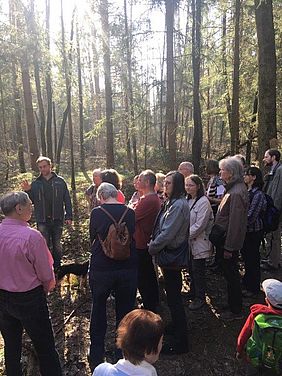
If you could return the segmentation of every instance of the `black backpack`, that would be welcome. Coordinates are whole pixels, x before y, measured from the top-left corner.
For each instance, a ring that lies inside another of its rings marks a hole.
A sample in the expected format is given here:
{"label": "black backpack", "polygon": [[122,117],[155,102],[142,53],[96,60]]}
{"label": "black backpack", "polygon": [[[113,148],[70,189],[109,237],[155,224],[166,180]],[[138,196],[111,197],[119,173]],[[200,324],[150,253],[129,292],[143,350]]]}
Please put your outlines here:
{"label": "black backpack", "polygon": [[279,211],[274,205],[274,203],[272,197],[265,193],[264,193],[267,204],[266,209],[262,214],[261,217],[263,224],[263,229],[264,233],[268,233],[277,230],[279,225],[280,212]]}

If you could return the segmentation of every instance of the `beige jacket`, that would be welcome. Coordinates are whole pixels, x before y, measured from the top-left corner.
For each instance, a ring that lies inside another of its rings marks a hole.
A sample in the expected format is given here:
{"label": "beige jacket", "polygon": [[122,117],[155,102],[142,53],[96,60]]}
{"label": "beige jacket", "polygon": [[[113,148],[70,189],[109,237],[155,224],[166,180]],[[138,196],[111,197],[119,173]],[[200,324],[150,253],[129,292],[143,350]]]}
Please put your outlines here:
{"label": "beige jacket", "polygon": [[211,243],[209,240],[209,235],[214,222],[213,213],[210,202],[206,196],[203,196],[195,202],[195,200],[191,199],[188,201],[190,209],[190,248],[194,259],[200,259],[207,258],[211,256]]}

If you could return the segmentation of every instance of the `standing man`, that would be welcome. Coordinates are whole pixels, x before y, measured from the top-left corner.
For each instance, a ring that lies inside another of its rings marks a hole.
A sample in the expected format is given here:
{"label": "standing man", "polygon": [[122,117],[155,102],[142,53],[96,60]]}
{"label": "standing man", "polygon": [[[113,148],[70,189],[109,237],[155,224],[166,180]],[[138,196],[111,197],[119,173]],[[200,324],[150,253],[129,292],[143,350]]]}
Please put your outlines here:
{"label": "standing man", "polygon": [[134,208],[135,212],[136,226],[135,236],[138,259],[138,289],[142,298],[144,308],[152,311],[156,313],[159,302],[158,282],[154,266],[152,261],[152,257],[148,252],[148,244],[150,240],[154,224],[161,205],[160,199],[154,189],[156,182],[156,177],[152,170],[145,170],[139,175],[138,182],[138,188],[142,193],[142,195]]}
{"label": "standing man", "polygon": [[186,177],[188,177],[194,173],[194,167],[192,163],[187,161],[183,161],[185,162],[181,162],[178,168],[178,170],[184,177],[184,181]]}
{"label": "standing man", "polygon": [[72,225],[72,208],[70,196],[67,185],[64,179],[52,171],[52,167],[51,160],[47,157],[41,156],[36,160],[40,173],[39,177],[34,180],[31,184],[26,180],[22,182],[22,189],[27,192],[34,205],[37,227],[46,240],[48,247],[51,249],[54,261],[54,269],[56,270],[60,267],[62,254],[61,239],[64,221],[68,225]]}
{"label": "standing man", "polygon": [[[270,171],[265,177],[264,192],[273,198],[274,206],[281,212],[282,210],[282,165],[280,161],[281,154],[278,150],[274,149],[270,149],[265,152],[263,161],[266,166],[270,167]],[[268,260],[262,264],[262,268],[266,270],[276,270],[279,266],[281,255],[281,233],[282,213],[280,216],[280,222],[277,230],[270,233],[266,235],[266,246],[269,256]]]}
{"label": "standing man", "polygon": [[99,186],[102,182],[101,174],[102,172],[100,168],[93,170],[93,175],[92,179],[93,183],[89,186],[85,192],[85,195],[89,205],[89,213],[95,207],[99,206],[100,205],[100,201],[98,200],[96,196],[97,190]]}

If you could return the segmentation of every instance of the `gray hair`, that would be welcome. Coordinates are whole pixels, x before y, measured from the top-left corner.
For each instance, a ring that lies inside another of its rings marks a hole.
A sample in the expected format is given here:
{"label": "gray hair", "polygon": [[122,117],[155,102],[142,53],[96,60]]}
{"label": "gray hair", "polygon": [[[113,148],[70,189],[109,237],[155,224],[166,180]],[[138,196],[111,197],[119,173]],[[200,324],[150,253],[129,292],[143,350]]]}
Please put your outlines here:
{"label": "gray hair", "polygon": [[18,191],[16,192],[12,192],[8,193],[1,197],[0,203],[1,209],[3,213],[5,216],[11,214],[14,210],[16,206],[16,205],[20,204],[21,205],[25,205],[30,201],[29,197],[27,193],[22,191]]}
{"label": "gray hair", "polygon": [[224,159],[223,159],[219,162],[219,166],[220,168],[223,167],[232,175],[232,179],[231,180],[233,181],[242,179],[244,174],[244,171],[242,163],[238,160],[238,157],[233,157],[235,156],[231,157],[228,157]]}
{"label": "gray hair", "polygon": [[194,172],[194,167],[193,163],[192,163],[188,161],[183,161],[185,162],[181,162],[179,166],[180,168],[180,166],[193,174]]}
{"label": "gray hair", "polygon": [[98,187],[96,197],[99,199],[103,198],[105,201],[110,198],[117,198],[118,192],[114,185],[106,182],[104,182]]}

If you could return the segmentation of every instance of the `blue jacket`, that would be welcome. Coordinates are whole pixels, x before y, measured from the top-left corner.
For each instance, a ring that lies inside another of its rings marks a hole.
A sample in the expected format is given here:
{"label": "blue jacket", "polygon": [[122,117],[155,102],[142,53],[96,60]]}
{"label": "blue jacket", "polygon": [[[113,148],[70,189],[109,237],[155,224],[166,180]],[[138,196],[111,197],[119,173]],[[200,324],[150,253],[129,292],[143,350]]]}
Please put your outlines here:
{"label": "blue jacket", "polygon": [[[66,183],[64,179],[53,172],[51,173],[55,176],[52,179],[52,190],[53,194],[52,215],[52,220],[72,220],[72,206],[69,191]],[[37,179],[31,183],[31,189],[27,192],[34,205],[34,207],[36,222],[39,223],[46,222],[45,204],[42,178],[41,174]]]}

